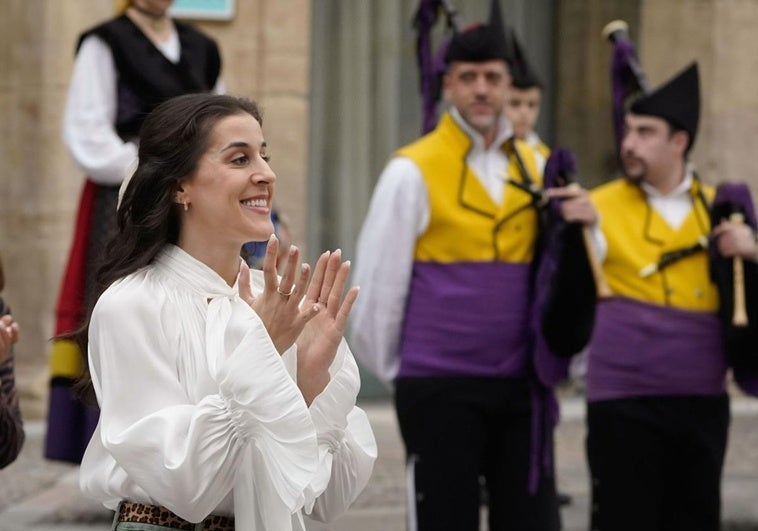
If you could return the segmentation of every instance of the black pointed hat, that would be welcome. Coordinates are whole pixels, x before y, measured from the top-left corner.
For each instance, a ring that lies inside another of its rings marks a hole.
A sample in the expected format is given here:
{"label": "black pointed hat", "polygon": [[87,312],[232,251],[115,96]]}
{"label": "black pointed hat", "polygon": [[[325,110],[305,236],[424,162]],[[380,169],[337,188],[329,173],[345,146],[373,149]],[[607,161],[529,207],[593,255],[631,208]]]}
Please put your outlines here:
{"label": "black pointed hat", "polygon": [[676,128],[685,130],[689,135],[689,147],[693,145],[698,128],[700,101],[699,78],[697,63],[693,63],[664,84],[651,92],[643,95],[634,101],[629,108],[629,111],[635,114],[656,116],[664,119]]}
{"label": "black pointed hat", "polygon": [[511,29],[510,34],[511,49],[513,58],[510,62],[510,71],[513,87],[520,89],[527,89],[535,87],[541,88],[542,85],[538,77],[530,65],[523,47],[520,42],[515,32]]}
{"label": "black pointed hat", "polygon": [[512,51],[500,10],[499,0],[492,0],[488,24],[473,24],[462,31],[454,34],[445,55],[445,62],[449,64],[454,61],[477,62],[500,59],[510,63],[512,59]]}

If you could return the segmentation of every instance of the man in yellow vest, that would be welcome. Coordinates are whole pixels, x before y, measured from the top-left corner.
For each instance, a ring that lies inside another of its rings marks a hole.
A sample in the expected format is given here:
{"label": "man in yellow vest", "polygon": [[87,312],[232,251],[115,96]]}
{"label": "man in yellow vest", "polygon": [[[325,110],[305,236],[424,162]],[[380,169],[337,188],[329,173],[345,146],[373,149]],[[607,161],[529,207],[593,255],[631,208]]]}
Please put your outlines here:
{"label": "man in yellow vest", "polygon": [[510,82],[511,49],[497,3],[493,0],[489,23],[473,25],[454,35],[445,56],[447,67],[443,80],[443,94],[449,106],[433,131],[396,152],[381,174],[359,237],[354,275],[362,290],[352,314],[352,345],[365,366],[394,386],[395,403],[408,460],[408,529],[478,531],[480,510],[480,477],[484,477],[489,500],[489,530],[555,530],[560,527],[552,464],[552,431],[558,416],[551,385],[539,375],[556,373],[540,369],[534,359],[532,292],[538,217],[533,189],[541,189],[541,166],[526,142],[516,139],[502,110]]}
{"label": "man in yellow vest", "polygon": [[592,479],[592,530],[608,531],[720,530],[720,482],[729,422],[729,402],[724,384],[728,365],[724,344],[724,326],[718,315],[719,295],[709,273],[708,237],[717,237],[717,248],[721,255],[757,259],[758,249],[752,229],[725,221],[712,231],[709,208],[715,190],[702,183],[686,157],[696,137],[699,115],[699,76],[694,63],[659,88],[635,99],[626,113],[620,153],[625,176],[594,189],[591,196],[598,213],[604,242],[603,272],[614,296],[598,303],[593,336],[589,346],[587,382],[587,453]]}

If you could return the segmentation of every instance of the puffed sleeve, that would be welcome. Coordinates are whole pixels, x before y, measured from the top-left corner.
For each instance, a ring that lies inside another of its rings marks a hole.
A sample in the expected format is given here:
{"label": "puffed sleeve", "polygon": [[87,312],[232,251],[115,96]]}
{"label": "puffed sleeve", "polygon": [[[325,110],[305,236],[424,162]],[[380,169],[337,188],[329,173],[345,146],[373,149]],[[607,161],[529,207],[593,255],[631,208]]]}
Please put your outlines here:
{"label": "puffed sleeve", "polygon": [[[199,521],[212,512],[234,488],[235,500],[246,485],[267,500],[281,501],[281,510],[292,511],[303,505],[303,492],[314,475],[318,450],[313,423],[304,400],[256,314],[242,300],[220,300],[220,314],[237,316],[233,319],[237,331],[225,338],[215,371],[219,391],[192,403],[177,376],[176,356],[163,331],[175,324],[180,309],[153,286],[133,280],[108,289],[95,306],[89,330],[89,356],[93,382],[101,409],[100,425],[95,435],[123,472],[113,471],[114,479],[119,473],[138,485],[153,503],[163,505],[188,521]],[[83,489],[101,500],[106,496],[96,492],[100,470],[91,470],[84,458],[81,481]],[[208,319],[206,328],[217,326]]]}
{"label": "puffed sleeve", "polygon": [[[395,379],[399,368],[398,352],[405,308],[411,277],[416,241],[429,224],[428,193],[420,171],[414,162],[404,157],[395,157],[388,164],[381,175],[372,196],[368,212],[361,228],[357,243],[355,264],[353,270],[353,281],[361,287],[361,294],[356,301],[351,314],[350,341],[361,363],[387,384]],[[392,253],[386,252],[391,245]]]}
{"label": "puffed sleeve", "polygon": [[326,476],[326,483],[319,484],[319,473],[306,493],[314,496],[304,508],[311,518],[325,522],[331,522],[347,510],[369,481],[377,455],[376,442],[366,414],[354,404],[360,385],[357,365],[344,339],[330,369],[330,383],[314,400],[309,409],[318,435],[320,455],[320,473]]}
{"label": "puffed sleeve", "polygon": [[123,179],[126,169],[137,156],[137,146],[131,142],[124,142],[118,135],[115,129],[116,112],[117,72],[110,49],[98,36],[89,36],[82,43],[77,54],[70,83],[64,111],[63,126],[63,139],[77,165],[95,182],[104,185],[119,185]]}

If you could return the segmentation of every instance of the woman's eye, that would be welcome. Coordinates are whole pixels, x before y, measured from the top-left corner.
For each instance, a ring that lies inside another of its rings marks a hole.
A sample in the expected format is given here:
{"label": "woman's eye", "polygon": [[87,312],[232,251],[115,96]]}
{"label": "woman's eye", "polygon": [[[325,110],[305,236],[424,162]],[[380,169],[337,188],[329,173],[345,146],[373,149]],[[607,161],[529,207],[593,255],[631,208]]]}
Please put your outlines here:
{"label": "woman's eye", "polygon": [[248,160],[247,156],[242,155],[231,160],[232,164],[239,165],[244,165]]}
{"label": "woman's eye", "polygon": [[271,156],[267,155],[262,155],[262,159],[267,163],[269,163],[271,160]]}

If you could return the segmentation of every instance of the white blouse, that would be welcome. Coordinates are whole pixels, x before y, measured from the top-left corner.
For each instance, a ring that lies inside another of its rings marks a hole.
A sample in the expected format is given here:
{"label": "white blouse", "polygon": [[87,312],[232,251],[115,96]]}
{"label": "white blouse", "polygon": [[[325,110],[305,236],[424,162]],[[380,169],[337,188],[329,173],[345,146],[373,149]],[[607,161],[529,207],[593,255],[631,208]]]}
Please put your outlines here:
{"label": "white blouse", "polygon": [[[81,464],[80,482],[83,492],[114,511],[121,500],[161,505],[193,523],[210,514],[234,515],[237,530],[304,530],[303,513],[322,521],[330,521],[346,511],[369,480],[378,449],[366,414],[354,405],[359,386],[358,368],[344,339],[329,370],[331,380],[308,408],[296,384],[296,345],[280,356],[258,316],[238,295],[237,285],[230,287],[214,271],[171,244],[159,254],[154,263],[114,283],[99,297],[89,327],[89,365],[102,415]],[[261,271],[251,271],[253,291],[263,291],[263,279]]]}

